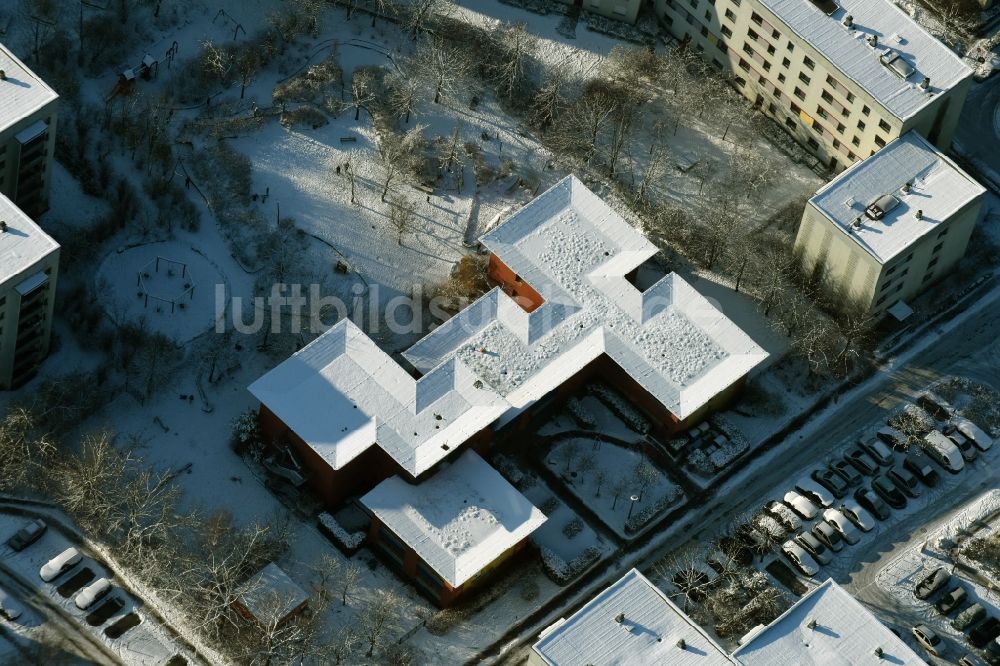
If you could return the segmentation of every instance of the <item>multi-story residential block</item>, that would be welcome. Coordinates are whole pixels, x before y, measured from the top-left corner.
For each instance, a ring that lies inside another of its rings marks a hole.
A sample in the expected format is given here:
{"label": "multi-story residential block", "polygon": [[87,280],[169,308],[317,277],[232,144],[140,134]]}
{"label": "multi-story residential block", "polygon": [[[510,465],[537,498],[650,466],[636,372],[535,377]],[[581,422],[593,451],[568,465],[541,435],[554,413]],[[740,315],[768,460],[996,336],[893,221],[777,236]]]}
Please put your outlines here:
{"label": "multi-story residential block", "polygon": [[58,96],[49,86],[4,46],[0,43],[0,192],[12,200],[26,213],[35,218],[48,209],[48,198],[51,176],[51,166],[54,154]]}
{"label": "multi-story residential block", "polygon": [[578,6],[585,10],[610,18],[630,23],[635,22],[643,0],[558,0],[563,3]]}
{"label": "multi-story residential block", "polygon": [[733,73],[738,90],[783,125],[796,139],[833,168],[843,168],[870,155],[913,128],[944,150],[949,146],[972,79],[972,71],[952,52],[888,0],[653,0],[657,15],[670,32],[719,68]]}
{"label": "multi-story residential block", "polygon": [[807,271],[821,271],[827,284],[842,291],[844,298],[870,308],[877,317],[913,296],[954,267],[964,254],[981,210],[985,189],[915,131],[911,131],[868,158],[851,167],[818,191],[807,203],[795,245]]}
{"label": "multi-story residential block", "polygon": [[0,193],[0,389],[16,388],[31,378],[48,351],[54,304],[60,246],[7,198]]}

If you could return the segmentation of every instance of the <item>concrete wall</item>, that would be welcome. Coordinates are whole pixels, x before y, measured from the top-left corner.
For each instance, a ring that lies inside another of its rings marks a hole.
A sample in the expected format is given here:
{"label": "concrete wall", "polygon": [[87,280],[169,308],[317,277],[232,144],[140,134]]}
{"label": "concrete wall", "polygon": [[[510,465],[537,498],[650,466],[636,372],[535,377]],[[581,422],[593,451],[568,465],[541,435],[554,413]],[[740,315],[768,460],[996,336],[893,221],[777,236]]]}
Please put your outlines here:
{"label": "concrete wall", "polygon": [[[31,343],[37,345],[37,352],[33,354],[36,361],[31,364],[32,369],[37,367],[47,354],[49,349],[58,275],[58,264],[61,249],[57,248],[28,268],[12,276],[0,284],[0,389],[15,388],[26,380],[18,381],[14,374],[15,365],[24,355],[24,344]],[[45,293],[36,292],[28,295],[26,299],[39,298],[44,302],[38,312],[43,317],[35,333],[30,335],[18,345],[18,337],[34,320],[35,312],[26,316],[27,321],[20,321],[22,298],[16,290],[17,285],[40,271],[48,272],[48,282],[42,289]]]}
{"label": "concrete wall", "polygon": [[[680,41],[689,40],[689,46],[709,62],[737,78],[737,89],[783,126],[794,138],[826,164],[841,169],[870,155],[909,129],[917,126],[923,135],[944,150],[948,147],[971,81],[971,76],[904,123],[794,33],[778,18],[754,0],[744,0],[737,6],[733,0],[695,0],[694,6],[687,0],[653,0],[653,6],[662,24]],[[937,132],[932,132],[938,112],[944,106],[948,106]],[[880,66],[873,54],[873,66]]]}

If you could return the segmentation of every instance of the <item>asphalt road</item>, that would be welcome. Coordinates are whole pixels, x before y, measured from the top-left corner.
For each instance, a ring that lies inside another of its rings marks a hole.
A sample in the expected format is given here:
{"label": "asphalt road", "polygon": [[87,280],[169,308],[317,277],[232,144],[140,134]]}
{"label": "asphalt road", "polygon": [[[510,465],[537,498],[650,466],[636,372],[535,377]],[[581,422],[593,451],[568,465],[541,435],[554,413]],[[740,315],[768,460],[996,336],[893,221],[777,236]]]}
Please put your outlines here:
{"label": "asphalt road", "polygon": [[963,108],[954,138],[955,142],[961,145],[962,151],[991,167],[995,172],[1000,173],[1000,76],[995,76],[980,84],[974,84]]}
{"label": "asphalt road", "polygon": [[[958,375],[977,380],[1000,390],[1000,288],[992,290],[957,317],[957,322],[945,323],[925,335],[936,337],[917,342],[911,352],[902,354],[901,361],[890,360],[874,376],[840,399],[839,403],[808,423],[788,440],[749,464],[745,471],[729,480],[701,510],[685,517],[688,527],[679,539],[670,539],[667,545],[637,560],[625,556],[620,559],[622,576],[631,565],[646,571],[664,555],[691,545],[709,543],[732,524],[734,517],[759,509],[765,501],[776,498],[776,488],[785,488],[831,453],[854,441],[860,429],[882,423],[895,408],[914,399],[929,384],[945,376]],[[1000,487],[1000,470],[980,464],[973,472],[980,475],[942,497],[934,506],[934,514],[910,516],[878,539],[872,549],[872,561],[852,575],[846,586],[861,591],[860,598],[877,607],[885,604],[890,613],[894,604],[880,596],[878,589],[869,584],[877,571],[897,553],[920,539],[921,529],[990,487]],[[509,661],[516,662],[524,656],[524,643],[533,642],[536,632],[522,636],[523,646],[507,653]],[[577,608],[572,605],[550,615],[549,622],[574,612]]]}

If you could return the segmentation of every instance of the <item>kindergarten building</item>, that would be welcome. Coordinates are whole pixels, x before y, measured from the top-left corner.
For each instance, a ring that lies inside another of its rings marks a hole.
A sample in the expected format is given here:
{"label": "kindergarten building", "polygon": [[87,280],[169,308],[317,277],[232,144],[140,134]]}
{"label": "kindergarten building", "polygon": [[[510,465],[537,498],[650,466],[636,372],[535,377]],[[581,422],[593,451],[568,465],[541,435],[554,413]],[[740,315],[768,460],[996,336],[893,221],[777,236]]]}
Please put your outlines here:
{"label": "kindergarten building", "polygon": [[[373,517],[401,542],[398,562],[410,575],[421,575],[418,559],[429,566],[442,601],[449,604],[476,573],[432,566],[437,559],[421,551],[422,533],[386,518],[386,498],[400,498],[404,486],[418,494],[440,482],[433,472],[441,462],[464,465],[486,480],[485,462],[469,463],[470,450],[486,456],[494,439],[527,429],[539,415],[594,376],[616,386],[650,416],[660,434],[670,435],[694,424],[735,394],[751,370],[768,356],[762,348],[680,277],[670,273],[644,290],[635,285],[636,270],[656,254],[657,248],[576,178],[569,175],[480,239],[491,252],[489,275],[497,286],[402,354],[414,370],[408,370],[384,353],[352,322],[345,319],[248,387],[261,403],[259,424],[267,442],[289,449],[301,463],[314,490],[329,507],[379,486],[361,500]],[[516,507],[516,520],[492,514],[511,536],[484,550],[497,557],[474,559],[477,572],[518,546],[528,524],[537,526],[534,508],[497,474],[507,508]],[[406,520],[441,528],[440,521],[427,518],[435,503],[413,500]],[[465,504],[452,492],[448,501],[483,508],[478,499]],[[462,492],[483,492],[475,484]]]}

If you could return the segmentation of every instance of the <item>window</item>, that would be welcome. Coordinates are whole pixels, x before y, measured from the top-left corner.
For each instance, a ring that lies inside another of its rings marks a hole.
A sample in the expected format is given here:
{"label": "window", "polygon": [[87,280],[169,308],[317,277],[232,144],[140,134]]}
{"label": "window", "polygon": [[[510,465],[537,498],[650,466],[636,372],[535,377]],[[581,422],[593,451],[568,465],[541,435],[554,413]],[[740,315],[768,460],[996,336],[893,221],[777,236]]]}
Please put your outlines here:
{"label": "window", "polygon": [[771,114],[775,114],[777,112],[777,108],[775,104],[774,103],[770,103],[768,107],[768,109]]}
{"label": "window", "polygon": [[705,20],[707,21],[711,21],[712,15],[711,16],[711,11],[706,11],[704,15]]}
{"label": "window", "polygon": [[808,138],[807,142],[810,148],[814,150],[818,150],[819,146],[818,142],[814,139],[812,138]]}
{"label": "window", "polygon": [[845,132],[846,128],[842,123],[838,123],[836,128],[838,133],[842,134]]}
{"label": "window", "polygon": [[895,272],[898,267],[899,266],[894,266],[886,270],[886,275],[890,275]]}
{"label": "window", "polygon": [[933,260],[928,263],[928,269],[932,268],[938,263],[939,257],[935,257]]}
{"label": "window", "polygon": [[870,108],[866,105],[862,107],[862,114],[866,116],[870,115]]}
{"label": "window", "polygon": [[943,246],[943,242],[942,242],[938,243],[933,249],[931,254],[935,254],[941,250]]}
{"label": "window", "polygon": [[696,9],[698,5],[698,0],[689,0],[689,4],[692,8]]}
{"label": "window", "polygon": [[930,280],[933,276],[933,272],[931,271],[926,274],[922,281],[924,283]]}
{"label": "window", "polygon": [[947,227],[943,229],[938,233],[937,238],[940,238],[944,236],[948,233],[949,229],[948,227]]}
{"label": "window", "polygon": [[810,83],[811,79],[805,74],[801,72],[800,72],[798,77],[800,81],[807,85]]}
{"label": "window", "polygon": [[793,113],[798,114],[799,114],[801,110],[800,108],[797,104],[793,103],[791,105],[791,109]]}
{"label": "window", "polygon": [[384,547],[385,551],[400,562],[404,560],[406,551],[406,547],[400,539],[392,532],[383,526],[379,529],[378,536],[378,540]]}
{"label": "window", "polygon": [[752,56],[754,53],[752,49],[749,45],[745,44],[743,47],[743,52],[747,54]]}
{"label": "window", "polygon": [[778,77],[779,82],[784,83],[786,80],[786,78],[784,74],[780,73],[779,72]]}
{"label": "window", "polygon": [[876,135],[875,139],[874,140],[875,144],[880,147],[880,148],[885,146],[886,144],[885,140],[881,137]]}
{"label": "window", "polygon": [[790,127],[791,128],[795,128],[796,124],[794,120],[788,117],[785,121],[786,126]]}
{"label": "window", "polygon": [[818,105],[816,113],[818,117],[826,119],[828,118],[828,114],[826,110],[822,107]]}
{"label": "window", "polygon": [[858,159],[856,155],[852,152],[849,152],[848,155],[849,160],[853,162],[857,160]]}
{"label": "window", "polygon": [[751,40],[756,41],[758,40],[759,36],[755,31],[751,29],[752,30],[748,30],[748,36]]}
{"label": "window", "polygon": [[735,21],[736,17],[736,16],[731,10],[727,8],[725,11],[725,17],[731,21]]}
{"label": "window", "polygon": [[767,51],[769,55],[773,55],[777,52],[774,46],[769,44],[767,48]]}
{"label": "window", "polygon": [[789,42],[788,49],[789,52],[793,52],[795,48],[795,46],[793,43]]}
{"label": "window", "polygon": [[831,93],[830,94],[827,90],[823,90],[821,94],[821,98],[825,101],[831,104],[834,100]]}
{"label": "window", "polygon": [[852,93],[848,91],[846,94],[846,98],[848,102],[853,103],[854,100],[855,102],[855,95]]}
{"label": "window", "polygon": [[800,100],[804,100],[806,96],[804,90],[803,92],[800,88],[796,87],[794,91],[795,96],[799,98]]}
{"label": "window", "polygon": [[888,295],[886,295],[881,297],[876,301],[876,305],[881,305],[888,297]]}
{"label": "window", "polygon": [[790,61],[788,58],[784,58],[782,62],[782,66],[786,69],[790,67]]}
{"label": "window", "polygon": [[722,34],[727,38],[731,38],[733,34],[731,30],[731,29],[724,25],[722,25],[721,30]]}
{"label": "window", "polygon": [[756,24],[759,26],[762,25],[763,21],[762,17],[756,12],[751,13],[751,20]]}
{"label": "window", "polygon": [[859,120],[857,126],[860,131],[864,131],[866,129],[866,125],[863,120]]}
{"label": "window", "polygon": [[812,70],[815,68],[815,64],[813,60],[812,60],[807,56],[805,56],[803,62],[804,66],[810,70]]}
{"label": "window", "polygon": [[879,127],[883,130],[887,132],[891,131],[891,127],[884,119],[880,119],[879,122]]}

